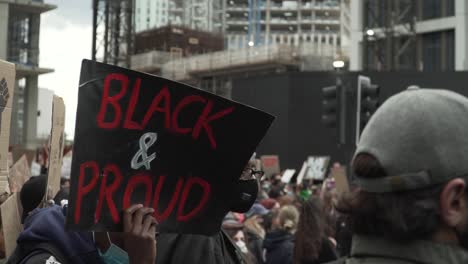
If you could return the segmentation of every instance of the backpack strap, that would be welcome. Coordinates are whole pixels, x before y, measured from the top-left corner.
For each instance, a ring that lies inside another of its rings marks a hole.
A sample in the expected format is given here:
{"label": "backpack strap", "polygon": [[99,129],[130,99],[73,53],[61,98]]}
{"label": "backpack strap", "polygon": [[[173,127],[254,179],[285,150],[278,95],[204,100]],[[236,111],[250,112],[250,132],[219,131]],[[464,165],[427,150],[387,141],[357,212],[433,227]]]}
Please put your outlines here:
{"label": "backpack strap", "polygon": [[47,253],[53,256],[59,262],[63,264],[70,263],[68,259],[57,247],[52,244],[47,242],[37,244],[33,243],[28,244],[23,247],[17,247],[13,253],[8,260],[6,264],[20,264],[27,263],[28,260],[40,254]]}

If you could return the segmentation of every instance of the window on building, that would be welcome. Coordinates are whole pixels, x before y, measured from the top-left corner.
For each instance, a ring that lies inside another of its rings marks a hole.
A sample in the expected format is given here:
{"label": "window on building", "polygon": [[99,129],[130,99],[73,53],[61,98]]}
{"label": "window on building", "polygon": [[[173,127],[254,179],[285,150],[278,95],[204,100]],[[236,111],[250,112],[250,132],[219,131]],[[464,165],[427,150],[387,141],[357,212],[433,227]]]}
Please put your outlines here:
{"label": "window on building", "polygon": [[423,71],[439,71],[442,69],[441,48],[442,50],[441,43],[441,38],[442,32],[435,32],[433,33],[422,34],[423,57]]}
{"label": "window on building", "polygon": [[455,69],[455,34],[454,30],[449,30],[445,32],[445,70],[450,71],[454,71]]}
{"label": "window on building", "polygon": [[439,0],[423,0],[425,1],[421,1],[423,14],[423,19],[432,19],[441,17],[441,2],[443,1]]}
{"label": "window on building", "polygon": [[338,46],[341,45],[341,41],[340,37],[337,37],[336,42],[337,47]]}
{"label": "window on building", "polygon": [[449,16],[454,16],[454,11],[455,7],[454,0],[446,0],[446,14],[444,15]]}

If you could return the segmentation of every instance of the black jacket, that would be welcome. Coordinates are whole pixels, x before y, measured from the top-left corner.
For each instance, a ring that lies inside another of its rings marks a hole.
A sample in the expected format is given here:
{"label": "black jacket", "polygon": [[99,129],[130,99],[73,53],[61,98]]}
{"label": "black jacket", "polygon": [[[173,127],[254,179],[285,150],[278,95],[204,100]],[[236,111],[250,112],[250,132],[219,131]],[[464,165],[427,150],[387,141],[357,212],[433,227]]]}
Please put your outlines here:
{"label": "black jacket", "polygon": [[189,234],[161,233],[157,239],[157,258],[156,263],[173,264],[183,264],[188,263],[199,264],[240,264],[245,263],[237,249],[226,234],[222,230],[220,232],[212,236],[197,235]]}
{"label": "black jacket", "polygon": [[283,230],[276,230],[266,234],[264,242],[264,247],[266,250],[266,264],[293,264],[294,236],[288,232]]}

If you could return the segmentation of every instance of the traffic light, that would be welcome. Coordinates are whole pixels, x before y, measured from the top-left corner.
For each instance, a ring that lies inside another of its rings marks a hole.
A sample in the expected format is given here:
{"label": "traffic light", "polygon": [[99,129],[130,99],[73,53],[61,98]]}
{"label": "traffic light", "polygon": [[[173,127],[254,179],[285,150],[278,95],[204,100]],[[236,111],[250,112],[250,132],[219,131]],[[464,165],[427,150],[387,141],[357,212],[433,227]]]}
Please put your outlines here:
{"label": "traffic light", "polygon": [[339,121],[339,112],[338,108],[339,96],[339,86],[329,86],[322,88],[322,106],[323,112],[322,117],[322,121],[326,126],[331,127],[336,127]]}
{"label": "traffic light", "polygon": [[357,139],[359,136],[361,131],[362,131],[374,112],[376,111],[379,106],[379,100],[380,86],[371,83],[371,79],[368,77],[359,75],[358,78],[357,104],[357,121],[356,125],[357,131]]}

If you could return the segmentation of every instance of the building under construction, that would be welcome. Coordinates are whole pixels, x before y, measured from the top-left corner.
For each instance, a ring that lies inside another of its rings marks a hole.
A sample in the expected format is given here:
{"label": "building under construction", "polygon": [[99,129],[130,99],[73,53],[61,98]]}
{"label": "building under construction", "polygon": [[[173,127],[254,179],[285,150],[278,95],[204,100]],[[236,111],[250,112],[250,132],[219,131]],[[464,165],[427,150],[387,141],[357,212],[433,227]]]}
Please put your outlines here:
{"label": "building under construction", "polygon": [[315,43],[317,46],[322,44],[340,46],[343,38],[340,28],[341,22],[341,12],[342,6],[339,0],[289,0],[285,1],[275,0],[228,0],[226,8],[225,31],[228,47],[232,49],[244,48],[250,46],[274,44],[287,44],[293,46],[298,46],[304,43]]}
{"label": "building under construction", "polygon": [[174,56],[170,59],[162,59],[171,56],[161,51],[140,52],[132,57],[131,68],[161,75],[167,78],[192,84],[222,96],[231,97],[232,79],[252,76],[265,75],[289,71],[318,71],[333,70],[332,62],[337,59],[346,60],[348,54],[347,49],[343,44],[343,40],[348,38],[349,29],[342,28],[342,19],[349,18],[348,1],[338,1],[326,0],[292,1],[232,0],[226,2],[224,19],[225,43],[225,50],[188,57]]}
{"label": "building under construction", "polygon": [[130,63],[130,57],[133,53],[134,33],[134,0],[93,0],[93,22],[92,59],[115,65],[129,67]]}
{"label": "building under construction", "polygon": [[135,19],[135,26],[136,32],[139,32],[169,25],[184,26],[197,30],[218,33],[222,33],[223,28],[224,10],[225,0],[136,0]]}
{"label": "building under construction", "polygon": [[441,71],[468,70],[468,36],[467,32],[468,22],[468,3],[464,0],[429,0],[425,1],[407,0],[366,0],[351,2],[352,29],[350,51],[350,70],[405,71]]}
{"label": "building under construction", "polygon": [[10,139],[10,144],[31,149],[35,148],[37,144],[36,137],[38,108],[37,104],[38,100],[38,75],[53,72],[53,70],[39,67],[39,42],[41,14],[56,8],[56,6],[45,3],[41,0],[0,0],[0,38],[0,59],[6,60],[16,64],[16,80],[13,105]]}

